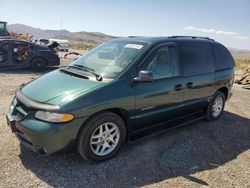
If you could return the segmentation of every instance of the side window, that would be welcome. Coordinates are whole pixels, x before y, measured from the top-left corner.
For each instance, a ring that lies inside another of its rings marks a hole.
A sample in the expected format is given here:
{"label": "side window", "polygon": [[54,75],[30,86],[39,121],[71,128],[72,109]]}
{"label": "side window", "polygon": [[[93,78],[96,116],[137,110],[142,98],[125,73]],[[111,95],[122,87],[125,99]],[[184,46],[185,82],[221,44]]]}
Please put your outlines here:
{"label": "side window", "polygon": [[4,46],[0,44],[0,63],[1,63],[5,62],[8,58],[8,53],[9,55],[8,50],[8,49],[4,47]]}
{"label": "side window", "polygon": [[186,76],[195,75],[213,72],[214,70],[214,64],[212,52],[210,44],[202,43],[191,43],[189,44],[182,44],[182,59],[184,71],[184,75]]}
{"label": "side window", "polygon": [[213,49],[215,56],[215,68],[217,71],[220,70],[224,70],[230,68],[232,68],[234,66],[234,62],[233,58],[228,50],[223,46],[219,44],[215,44],[214,46],[213,44]]}
{"label": "side window", "polygon": [[165,47],[161,47],[152,52],[148,58],[144,63],[141,69],[141,70],[145,70],[150,71],[153,73],[154,77],[154,79],[159,79],[164,78],[175,77],[180,75],[179,66],[177,59],[176,51],[175,47],[171,46],[163,46]]}

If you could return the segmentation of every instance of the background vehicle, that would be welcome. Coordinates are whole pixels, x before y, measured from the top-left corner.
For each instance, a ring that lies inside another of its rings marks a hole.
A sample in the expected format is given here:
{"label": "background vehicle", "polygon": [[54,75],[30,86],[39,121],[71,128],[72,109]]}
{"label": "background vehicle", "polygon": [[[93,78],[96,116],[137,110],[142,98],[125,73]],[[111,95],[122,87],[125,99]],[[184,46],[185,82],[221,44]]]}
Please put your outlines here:
{"label": "background vehicle", "polygon": [[48,39],[39,39],[39,41],[37,41],[39,45],[44,46],[48,46],[50,42]]}
{"label": "background vehicle", "polygon": [[24,41],[31,42],[31,38],[34,37],[29,34],[28,33],[24,34],[15,32],[11,32],[9,33],[7,29],[7,22],[0,21],[0,37],[4,38],[9,37],[9,38],[18,39]]}
{"label": "background vehicle", "polygon": [[9,36],[9,34],[7,30],[7,22],[4,22],[0,21],[0,36]]}
{"label": "background vehicle", "polygon": [[50,44],[51,43],[56,42],[60,45],[56,48],[60,51],[66,51],[66,53],[69,49],[69,44],[68,40],[53,39],[49,39]]}
{"label": "background vehicle", "polygon": [[8,38],[2,38],[4,39],[0,39],[0,70],[18,69],[19,68],[31,67],[35,71],[41,71],[43,70],[48,66],[60,65],[60,60],[57,53],[57,52],[52,48],[56,46],[48,47],[42,46],[28,42],[16,39]]}
{"label": "background vehicle", "polygon": [[138,136],[147,134],[153,131],[160,131],[183,125],[205,117],[210,120],[215,120],[221,117],[226,100],[230,98],[234,75],[234,61],[229,51],[222,45],[209,38],[176,36],[172,37],[153,38],[135,37],[112,40],[97,47],[78,59],[68,66],[52,72],[33,81],[20,89],[13,100],[7,117],[8,123],[22,143],[35,152],[47,155],[71,147],[76,148],[82,157],[90,161],[103,161],[113,157],[127,140],[132,140]]}

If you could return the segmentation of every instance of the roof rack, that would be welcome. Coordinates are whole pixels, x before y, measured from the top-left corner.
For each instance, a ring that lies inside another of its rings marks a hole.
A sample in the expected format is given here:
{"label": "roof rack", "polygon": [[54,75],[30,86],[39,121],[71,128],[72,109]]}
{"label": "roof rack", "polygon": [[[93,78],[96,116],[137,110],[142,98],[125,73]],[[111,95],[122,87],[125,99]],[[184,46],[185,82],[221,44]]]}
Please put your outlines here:
{"label": "roof rack", "polygon": [[208,37],[204,37],[190,36],[171,36],[167,38],[183,38],[196,39],[201,39],[215,41],[215,40]]}

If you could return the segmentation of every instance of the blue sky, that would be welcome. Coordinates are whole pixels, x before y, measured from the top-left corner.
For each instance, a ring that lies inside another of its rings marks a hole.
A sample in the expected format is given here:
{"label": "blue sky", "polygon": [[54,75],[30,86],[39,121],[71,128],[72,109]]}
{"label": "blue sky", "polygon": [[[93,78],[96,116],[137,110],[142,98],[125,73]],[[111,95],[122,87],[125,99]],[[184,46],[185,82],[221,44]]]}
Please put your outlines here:
{"label": "blue sky", "polygon": [[192,35],[199,36],[207,36],[213,38],[229,47],[244,49],[250,49],[250,0],[128,0],[124,1],[114,0],[92,0],[88,1],[72,0],[0,0],[1,5],[0,20],[8,21],[9,24],[20,23],[44,29],[60,29],[60,23],[62,19],[63,28],[72,31],[97,31],[112,35],[119,36],[139,35],[148,36]]}

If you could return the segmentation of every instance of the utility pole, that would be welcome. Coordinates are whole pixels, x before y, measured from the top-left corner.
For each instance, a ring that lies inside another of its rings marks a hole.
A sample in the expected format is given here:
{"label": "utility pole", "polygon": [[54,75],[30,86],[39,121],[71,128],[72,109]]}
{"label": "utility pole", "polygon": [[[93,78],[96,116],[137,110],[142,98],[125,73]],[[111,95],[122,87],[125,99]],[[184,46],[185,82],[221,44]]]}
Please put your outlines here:
{"label": "utility pole", "polygon": [[63,21],[61,19],[61,41],[62,39],[62,27]]}

